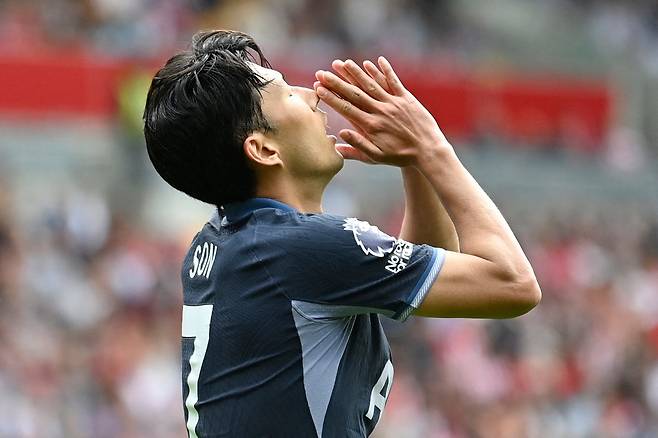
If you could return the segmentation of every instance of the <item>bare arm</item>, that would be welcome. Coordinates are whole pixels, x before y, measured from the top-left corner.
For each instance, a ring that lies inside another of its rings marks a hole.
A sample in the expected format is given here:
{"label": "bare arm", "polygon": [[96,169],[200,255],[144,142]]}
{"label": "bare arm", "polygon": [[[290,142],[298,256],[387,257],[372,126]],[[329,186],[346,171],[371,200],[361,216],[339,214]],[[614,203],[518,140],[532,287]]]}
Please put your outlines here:
{"label": "bare arm", "polygon": [[405,197],[405,212],[400,234],[400,239],[419,244],[423,243],[457,252],[460,252],[459,240],[453,223],[436,192],[425,176],[415,167],[410,166],[401,168],[403,178]]}
{"label": "bare arm", "polygon": [[[364,64],[367,74],[351,61],[345,63],[346,68],[358,83],[357,87],[328,72],[318,72],[315,86],[320,98],[350,120],[359,130],[341,130],[340,136],[353,147],[373,161],[402,167],[413,166],[421,172],[441,200],[457,231],[462,253],[448,251],[440,274],[416,313],[423,316],[446,317],[474,317],[501,318],[518,316],[532,309],[540,301],[541,293],[530,264],[504,218],[491,200],[460,162],[451,146],[428,111],[404,88],[389,63],[383,58],[379,58],[380,77],[376,77],[374,64]],[[387,90],[379,84],[386,79]]]}
{"label": "bare arm", "polygon": [[[432,160],[419,166],[442,198],[459,234],[463,254],[453,253],[447,254],[439,281],[435,283],[416,314],[428,316],[460,317],[464,316],[495,318],[513,317],[527,312],[539,302],[541,293],[530,264],[505,220],[495,205],[459,161],[451,147],[437,147],[435,156]],[[443,184],[444,178],[453,184]]]}
{"label": "bare arm", "polygon": [[[427,244],[453,251],[459,252],[459,240],[453,223],[432,186],[419,170],[412,166],[401,167],[405,198],[405,209],[403,221],[399,237],[404,240],[418,244]],[[360,82],[347,70],[344,61],[336,60],[331,64],[335,71],[346,81],[358,87]],[[390,93],[390,89],[384,75],[372,64],[366,64],[366,70],[372,79],[385,90]],[[345,145],[339,147],[345,158],[359,160],[368,163],[373,163],[372,159]]]}

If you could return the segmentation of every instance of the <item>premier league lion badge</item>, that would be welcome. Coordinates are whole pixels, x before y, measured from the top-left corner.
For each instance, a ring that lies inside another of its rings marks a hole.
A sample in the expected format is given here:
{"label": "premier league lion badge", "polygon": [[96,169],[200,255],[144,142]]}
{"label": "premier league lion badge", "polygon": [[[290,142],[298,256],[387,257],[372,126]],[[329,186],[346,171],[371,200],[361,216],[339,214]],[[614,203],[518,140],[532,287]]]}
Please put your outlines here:
{"label": "premier league lion badge", "polygon": [[352,231],[355,240],[358,245],[366,255],[372,255],[378,257],[383,257],[387,254],[392,252],[396,243],[396,239],[381,231],[378,227],[370,225],[368,222],[359,220],[355,218],[346,218],[343,225],[344,230]]}

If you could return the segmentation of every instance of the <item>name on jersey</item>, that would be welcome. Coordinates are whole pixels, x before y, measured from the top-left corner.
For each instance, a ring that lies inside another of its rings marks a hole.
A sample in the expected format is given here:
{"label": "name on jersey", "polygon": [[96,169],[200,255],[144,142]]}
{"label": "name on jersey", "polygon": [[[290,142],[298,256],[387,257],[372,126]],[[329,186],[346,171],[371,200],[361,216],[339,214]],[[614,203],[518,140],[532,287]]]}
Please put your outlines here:
{"label": "name on jersey", "polygon": [[406,268],[408,264],[412,254],[414,245],[399,238],[396,243],[393,251],[387,260],[386,269],[393,273],[397,273]]}
{"label": "name on jersey", "polygon": [[194,278],[198,276],[202,276],[208,279],[212,270],[215,261],[217,250],[217,246],[211,243],[205,242],[202,244],[197,245],[194,251],[192,262],[193,266],[190,268],[189,273],[190,278]]}

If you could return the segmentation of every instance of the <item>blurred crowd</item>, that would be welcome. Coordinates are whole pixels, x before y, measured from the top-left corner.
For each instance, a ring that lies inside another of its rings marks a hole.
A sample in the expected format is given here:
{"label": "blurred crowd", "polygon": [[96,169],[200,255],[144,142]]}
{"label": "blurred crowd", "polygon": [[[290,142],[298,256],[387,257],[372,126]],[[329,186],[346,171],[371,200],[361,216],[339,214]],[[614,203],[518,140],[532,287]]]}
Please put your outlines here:
{"label": "blurred crowd", "polygon": [[[529,253],[545,295],[540,306],[522,318],[506,321],[434,320],[413,318],[405,323],[386,322],[396,366],[395,383],[376,438],[519,437],[653,437],[658,435],[658,228],[654,217],[631,211],[619,211],[601,219],[584,210],[567,214],[511,217],[513,226]],[[0,412],[0,437],[175,437],[184,436],[179,365],[181,292],[179,276],[181,260],[191,236],[155,236],[126,218],[111,212],[104,198],[86,193],[71,193],[42,207],[32,222],[16,224],[12,203],[7,188],[0,190]],[[374,221],[394,231],[400,213],[400,206]]]}
{"label": "blurred crowd", "polygon": [[75,192],[42,207],[33,222],[16,225],[9,193],[0,188],[0,333],[0,437],[179,437],[184,435],[181,411],[179,338],[181,301],[179,270],[184,248],[178,242],[152,237],[110,212],[104,198]]}
{"label": "blurred crowd", "polygon": [[658,437],[658,221],[626,210],[595,219],[582,210],[561,218],[548,216],[527,227],[520,224],[529,218],[513,217],[537,274],[543,293],[542,303],[529,314],[518,319],[505,321],[427,320],[416,319],[406,326],[391,327],[396,364],[396,381],[378,437],[636,437]]}
{"label": "blurred crowd", "polygon": [[189,40],[189,36],[199,28],[237,28],[253,34],[266,43],[268,52],[300,53],[305,56],[321,53],[326,57],[352,50],[423,56],[435,55],[465,57],[489,50],[499,53],[511,41],[506,41],[506,31],[525,25],[530,30],[537,30],[537,22],[531,18],[541,13],[543,22],[551,19],[564,30],[566,21],[585,31],[590,42],[603,48],[621,51],[638,49],[656,56],[655,44],[658,39],[658,4],[652,0],[620,1],[606,0],[495,1],[458,2],[447,0],[337,0],[68,0],[4,0],[0,5],[0,49],[18,51],[48,46],[91,46],[106,54],[135,55],[154,55]]}

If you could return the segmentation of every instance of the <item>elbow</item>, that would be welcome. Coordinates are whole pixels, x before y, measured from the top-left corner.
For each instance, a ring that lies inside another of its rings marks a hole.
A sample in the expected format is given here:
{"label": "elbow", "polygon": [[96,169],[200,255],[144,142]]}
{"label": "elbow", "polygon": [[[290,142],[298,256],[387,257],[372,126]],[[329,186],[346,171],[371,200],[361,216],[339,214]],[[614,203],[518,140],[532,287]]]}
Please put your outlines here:
{"label": "elbow", "polygon": [[516,279],[512,287],[513,291],[516,310],[514,317],[524,315],[534,308],[540,303],[542,296],[541,289],[533,272]]}
{"label": "elbow", "polygon": [[501,302],[500,312],[496,318],[513,318],[524,315],[529,312],[538,305],[541,300],[542,295],[540,287],[533,272],[529,270],[525,272],[513,272],[507,271],[501,275],[500,290]]}
{"label": "elbow", "polygon": [[532,309],[537,306],[540,302],[542,298],[542,291],[536,278],[533,273],[525,282],[524,290],[527,297],[528,311]]}

